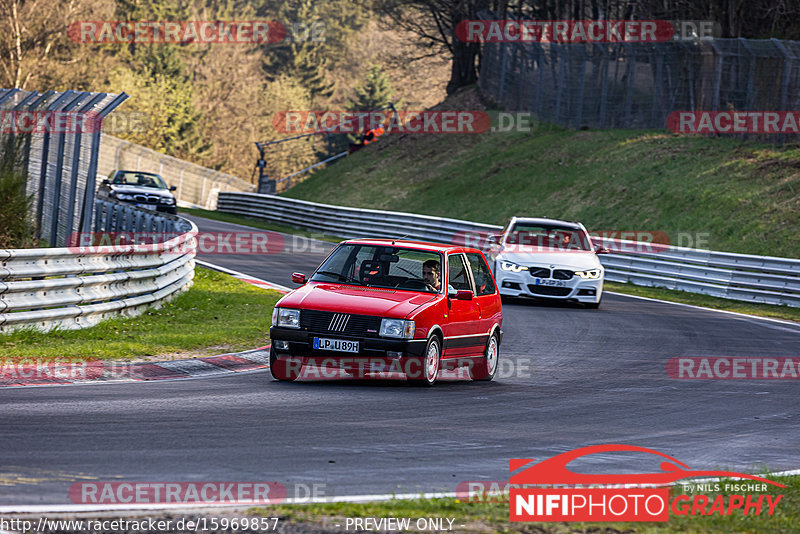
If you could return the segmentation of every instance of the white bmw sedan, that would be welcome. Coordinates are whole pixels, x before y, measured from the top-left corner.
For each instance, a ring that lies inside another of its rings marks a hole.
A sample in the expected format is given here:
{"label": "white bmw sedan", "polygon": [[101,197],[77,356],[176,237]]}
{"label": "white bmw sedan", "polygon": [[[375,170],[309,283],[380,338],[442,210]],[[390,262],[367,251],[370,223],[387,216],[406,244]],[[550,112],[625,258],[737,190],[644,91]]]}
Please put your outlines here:
{"label": "white bmw sedan", "polygon": [[542,218],[514,218],[507,224],[502,234],[492,247],[493,251],[496,281],[502,296],[523,297],[581,302],[588,308],[598,308],[602,298],[604,270],[596,254],[609,253],[604,247],[593,247],[589,234],[581,223]]}

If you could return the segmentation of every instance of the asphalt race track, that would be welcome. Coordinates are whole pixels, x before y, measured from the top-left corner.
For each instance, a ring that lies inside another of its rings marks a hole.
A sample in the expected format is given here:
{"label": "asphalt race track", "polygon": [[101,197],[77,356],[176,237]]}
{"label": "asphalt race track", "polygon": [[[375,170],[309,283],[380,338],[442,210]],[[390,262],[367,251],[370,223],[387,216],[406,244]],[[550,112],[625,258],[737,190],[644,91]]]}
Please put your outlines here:
{"label": "asphalt race track", "polygon": [[[0,504],[67,504],[70,484],[83,481],[277,481],[286,484],[324,484],[325,495],[381,494],[455,490],[460,481],[507,479],[509,458],[545,458],[583,445],[621,443],[652,448],[670,455],[696,469],[783,470],[800,468],[797,380],[673,380],[666,375],[666,360],[678,356],[799,356],[800,326],[608,294],[599,310],[514,303],[504,306],[504,338],[499,376],[491,383],[450,380],[429,389],[412,388],[403,382],[314,381],[290,384],[274,382],[267,371],[205,379],[83,386],[0,389]],[[289,287],[291,271],[312,272],[331,245],[326,243],[314,252],[260,256],[207,256],[199,258]],[[577,462],[570,466],[588,472],[636,472],[657,470],[658,462],[642,455],[608,455],[594,462]],[[235,225],[193,218],[204,231],[231,231]]]}

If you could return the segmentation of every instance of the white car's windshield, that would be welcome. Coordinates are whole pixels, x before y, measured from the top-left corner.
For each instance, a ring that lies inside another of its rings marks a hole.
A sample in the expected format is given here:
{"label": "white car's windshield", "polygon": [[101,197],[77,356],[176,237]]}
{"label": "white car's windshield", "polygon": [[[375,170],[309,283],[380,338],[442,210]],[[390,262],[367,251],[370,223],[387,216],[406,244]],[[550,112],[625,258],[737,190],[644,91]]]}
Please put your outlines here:
{"label": "white car's windshield", "polygon": [[369,287],[392,288],[433,293],[441,292],[441,254],[391,246],[347,244],[338,247],[313,275],[310,280],[320,282],[334,282]]}
{"label": "white car's windshield", "polygon": [[592,250],[590,241],[587,234],[581,230],[571,227],[523,223],[516,223],[511,229],[505,240],[505,244],[526,246],[545,249],[588,251]]}

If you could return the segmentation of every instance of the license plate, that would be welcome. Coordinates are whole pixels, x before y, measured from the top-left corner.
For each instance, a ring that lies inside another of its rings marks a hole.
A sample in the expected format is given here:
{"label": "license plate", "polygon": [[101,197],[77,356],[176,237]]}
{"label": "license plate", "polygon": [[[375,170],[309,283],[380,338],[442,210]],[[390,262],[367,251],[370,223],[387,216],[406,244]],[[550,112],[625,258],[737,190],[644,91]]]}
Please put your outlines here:
{"label": "license plate", "polygon": [[142,208],[150,210],[156,210],[156,205],[154,204],[137,203],[139,204],[135,204],[140,208]]}
{"label": "license plate", "polygon": [[354,353],[359,353],[359,342],[353,341],[335,339],[325,338],[318,338],[314,337],[314,349]]}
{"label": "license plate", "polygon": [[535,285],[549,286],[562,287],[566,287],[567,285],[566,281],[562,280],[550,279],[535,278]]}

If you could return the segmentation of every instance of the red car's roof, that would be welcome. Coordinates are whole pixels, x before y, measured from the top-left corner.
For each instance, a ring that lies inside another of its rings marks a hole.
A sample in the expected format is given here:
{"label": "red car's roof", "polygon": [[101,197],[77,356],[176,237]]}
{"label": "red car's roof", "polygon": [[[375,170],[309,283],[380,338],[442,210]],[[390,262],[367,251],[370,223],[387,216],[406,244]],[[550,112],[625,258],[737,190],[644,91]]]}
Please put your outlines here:
{"label": "red car's roof", "polygon": [[406,240],[378,239],[362,238],[349,240],[342,242],[349,244],[361,244],[383,246],[395,246],[433,252],[446,252],[459,251],[480,252],[474,248],[450,244],[426,242],[420,241]]}

